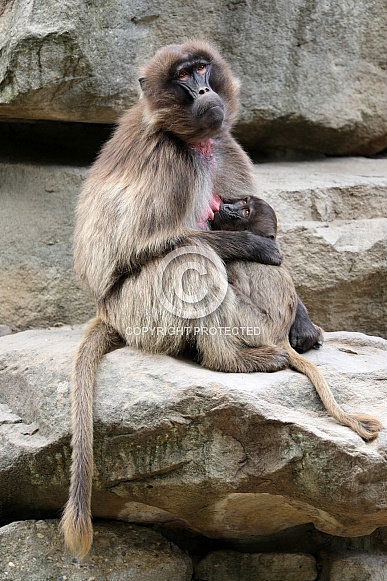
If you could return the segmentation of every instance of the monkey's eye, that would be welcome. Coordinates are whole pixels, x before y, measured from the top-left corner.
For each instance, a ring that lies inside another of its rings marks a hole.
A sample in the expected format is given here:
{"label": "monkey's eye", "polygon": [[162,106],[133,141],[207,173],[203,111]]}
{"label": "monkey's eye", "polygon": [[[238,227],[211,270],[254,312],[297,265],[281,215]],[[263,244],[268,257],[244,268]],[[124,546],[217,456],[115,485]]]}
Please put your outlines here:
{"label": "monkey's eye", "polygon": [[246,218],[249,216],[250,212],[250,210],[246,208],[246,210],[245,208],[242,212],[243,217],[247,217]]}
{"label": "monkey's eye", "polygon": [[196,70],[199,74],[204,75],[206,72],[207,68],[205,64],[199,64],[196,69]]}
{"label": "monkey's eye", "polygon": [[178,71],[177,75],[177,79],[181,81],[187,81],[189,77],[190,76],[188,71],[185,69],[181,69],[183,70]]}
{"label": "monkey's eye", "polygon": [[247,204],[247,198],[242,200],[241,200],[237,202],[238,204],[242,206],[246,206]]}

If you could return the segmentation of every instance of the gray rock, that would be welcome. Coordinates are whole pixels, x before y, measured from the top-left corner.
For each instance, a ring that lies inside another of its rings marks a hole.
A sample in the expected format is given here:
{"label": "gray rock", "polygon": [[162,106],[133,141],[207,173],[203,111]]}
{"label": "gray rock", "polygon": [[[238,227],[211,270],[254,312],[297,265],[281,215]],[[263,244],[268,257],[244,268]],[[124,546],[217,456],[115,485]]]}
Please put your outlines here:
{"label": "gray rock", "polygon": [[261,579],[267,581],[315,581],[317,577],[317,571],[315,559],[310,555],[301,554],[273,553],[256,554],[252,553],[239,553],[232,551],[216,551],[208,554],[195,568],[195,580],[200,581],[255,581]]}
{"label": "gray rock", "polygon": [[11,334],[12,334],[12,330],[9,326],[5,325],[0,325],[0,337],[5,336]]}
{"label": "gray rock", "polygon": [[327,331],[342,330],[354,330],[387,337],[387,161],[350,158],[307,162],[269,163],[256,166],[257,193],[275,207],[279,222],[278,242],[299,293],[307,306],[313,320]]}
{"label": "gray rock", "polygon": [[329,577],[325,577],[331,581],[387,581],[387,556],[383,555],[372,555],[364,553],[344,553],[342,554],[329,555],[326,561],[327,567],[323,569]]}
{"label": "gray rock", "polygon": [[0,238],[0,320],[15,328],[24,328],[32,326],[47,326],[55,324],[83,322],[93,316],[94,310],[89,300],[80,288],[73,269],[72,240],[76,197],[86,173],[84,168],[3,163],[0,166],[0,194],[2,202],[2,224]]}
{"label": "gray rock", "polygon": [[122,523],[97,523],[94,528],[94,544],[91,552],[86,559],[79,563],[64,552],[62,535],[59,533],[58,520],[33,521],[16,522],[0,528],[0,580],[19,581],[23,579],[30,581],[55,580],[90,581],[128,581],[190,581],[192,573],[192,565],[188,556],[159,534],[147,529]]}
{"label": "gray rock", "polygon": [[[332,535],[353,536],[370,534],[375,528],[387,525],[387,507],[385,489],[387,470],[385,430],[373,443],[365,443],[353,432],[329,417],[307,378],[290,370],[269,374],[227,374],[212,372],[192,363],[163,356],[152,356],[124,347],[106,355],[98,372],[95,407],[95,464],[93,502],[93,516],[139,523],[161,523],[167,527],[179,527],[226,539],[244,539],[276,532],[304,523],[314,523],[317,529]],[[69,387],[71,360],[80,337],[79,331],[52,330],[24,332],[0,338],[0,518],[26,519],[38,514],[57,515],[67,497],[70,457],[69,440],[70,436]],[[321,368],[339,401],[347,411],[368,412],[385,421],[387,413],[387,341],[354,333],[331,333],[322,350],[308,354],[308,358]]]}
{"label": "gray rock", "polygon": [[176,6],[172,0],[129,3],[118,0],[113,5],[69,0],[64,4],[51,0],[8,2],[3,1],[0,5],[0,47],[2,54],[0,69],[0,116],[9,118],[42,119],[95,122],[110,122],[136,100],[138,92],[138,69],[160,46],[195,36],[210,39],[217,43],[242,82],[242,114],[237,133],[251,149],[281,148],[310,150],[333,154],[375,154],[387,146],[386,18],[384,0],[311,3],[306,0],[253,3],[253,8],[247,1],[232,1],[228,3],[210,3],[206,0]]}
{"label": "gray rock", "polygon": [[279,218],[280,225],[315,221],[324,223],[339,220],[345,221],[386,217],[387,211],[387,159],[370,159],[359,157],[331,158],[313,161],[297,161],[261,163],[256,165],[256,192],[273,205]]}

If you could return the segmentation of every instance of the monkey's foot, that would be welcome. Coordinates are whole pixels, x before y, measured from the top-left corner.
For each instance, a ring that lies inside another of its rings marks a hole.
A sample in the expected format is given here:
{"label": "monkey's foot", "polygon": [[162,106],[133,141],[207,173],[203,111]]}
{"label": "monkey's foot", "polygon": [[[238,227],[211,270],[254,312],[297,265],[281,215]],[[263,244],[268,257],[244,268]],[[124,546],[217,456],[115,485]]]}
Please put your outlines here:
{"label": "monkey's foot", "polygon": [[246,349],[241,349],[236,355],[236,357],[233,362],[228,362],[227,369],[219,369],[219,371],[226,371],[230,373],[252,373],[255,371],[262,371],[268,373],[282,369],[285,369],[289,364],[289,357],[286,351],[277,347],[263,346]]}
{"label": "monkey's foot", "polygon": [[240,349],[226,357],[215,358],[213,351],[210,358],[205,356],[200,358],[200,363],[205,367],[217,371],[229,373],[274,372],[288,367],[289,363],[289,357],[287,352],[283,349],[272,346],[259,346],[261,347]]}
{"label": "monkey's foot", "polygon": [[268,346],[261,346],[263,347],[244,349],[239,352],[239,361],[240,369],[237,371],[244,372],[274,372],[288,367],[289,363],[289,358],[287,352],[280,348]]}
{"label": "monkey's foot", "polygon": [[296,320],[291,328],[289,335],[289,341],[292,347],[299,353],[303,353],[313,348],[318,350],[323,344],[324,339],[323,336],[323,330],[309,321],[305,320],[300,321]]}

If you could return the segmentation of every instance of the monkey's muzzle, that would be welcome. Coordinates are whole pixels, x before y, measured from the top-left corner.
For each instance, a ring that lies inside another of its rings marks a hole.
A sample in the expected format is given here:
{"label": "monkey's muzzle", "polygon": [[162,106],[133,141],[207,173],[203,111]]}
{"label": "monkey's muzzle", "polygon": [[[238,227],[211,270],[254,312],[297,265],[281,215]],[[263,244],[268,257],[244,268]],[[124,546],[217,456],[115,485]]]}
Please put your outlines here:
{"label": "monkey's muzzle", "polygon": [[233,204],[222,204],[219,206],[219,210],[214,212],[214,217],[212,221],[212,227],[214,230],[218,230],[235,229],[234,223],[240,220],[240,216],[238,212]]}
{"label": "monkey's muzzle", "polygon": [[212,92],[211,94],[207,93],[203,95],[199,95],[195,100],[194,113],[197,118],[211,125],[217,124],[221,124],[224,119],[224,106],[222,101],[216,93]]}

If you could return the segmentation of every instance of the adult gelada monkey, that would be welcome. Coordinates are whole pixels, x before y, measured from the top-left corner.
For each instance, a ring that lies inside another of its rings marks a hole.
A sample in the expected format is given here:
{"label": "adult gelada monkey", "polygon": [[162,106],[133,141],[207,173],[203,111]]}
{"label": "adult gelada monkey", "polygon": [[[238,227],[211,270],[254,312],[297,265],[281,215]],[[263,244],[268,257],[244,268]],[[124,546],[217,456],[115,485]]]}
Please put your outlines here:
{"label": "adult gelada monkey", "polygon": [[[235,261],[228,266],[229,281],[244,297],[244,312],[251,307],[251,327],[258,327],[260,332],[255,335],[255,345],[259,347],[265,345],[277,345],[287,350],[290,366],[306,375],[310,379],[329,413],[339,422],[351,428],[365,440],[374,439],[383,426],[377,419],[365,414],[352,414],[344,412],[337,403],[323,375],[315,365],[296,352],[289,343],[289,331],[295,318],[298,298],[291,276],[284,266],[272,267],[256,263],[250,263]],[[219,210],[215,212],[210,226],[216,230],[239,231],[249,230],[258,235],[275,239],[277,230],[277,221],[275,213],[271,206],[261,199],[248,196],[231,204],[220,205]]]}
{"label": "adult gelada monkey", "polygon": [[[248,231],[205,231],[198,228],[212,212],[210,207],[215,193],[228,202],[254,192],[253,164],[229,133],[238,109],[238,86],[227,64],[213,47],[204,42],[190,41],[181,45],[163,47],[143,69],[141,78],[142,98],[122,118],[114,134],[91,169],[78,202],[74,242],[75,268],[85,287],[96,303],[97,315],[86,332],[75,357],[72,385],[72,461],[70,494],[62,520],[65,541],[72,553],[83,557],[92,544],[91,499],[93,463],[93,427],[92,412],[94,377],[100,359],[121,337],[129,344],[152,353],[179,354],[193,339],[184,335],[153,332],[129,333],[127,329],[197,327],[218,328],[233,326],[236,319],[243,325],[243,304],[237,291],[228,283],[224,264],[236,259],[278,265],[282,262],[275,241]],[[210,335],[203,333],[195,336],[195,346],[201,364],[211,369],[230,372],[276,371],[288,366],[288,353],[274,346],[251,347],[244,336]],[[300,302],[300,316],[296,318],[295,342],[302,350],[319,341],[320,333],[302,313]],[[196,266],[185,270],[178,292],[172,291],[186,262]],[[183,306],[179,302],[182,296],[188,297]]]}

